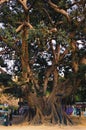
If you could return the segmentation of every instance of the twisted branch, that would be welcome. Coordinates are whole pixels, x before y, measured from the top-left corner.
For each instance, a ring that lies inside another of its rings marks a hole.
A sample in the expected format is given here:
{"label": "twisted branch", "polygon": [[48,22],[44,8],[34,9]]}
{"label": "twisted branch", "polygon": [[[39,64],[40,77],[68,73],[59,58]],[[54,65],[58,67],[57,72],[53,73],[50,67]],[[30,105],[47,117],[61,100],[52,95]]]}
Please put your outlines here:
{"label": "twisted branch", "polygon": [[52,0],[48,0],[48,4],[57,12],[62,14],[63,15],[67,18],[68,22],[70,22],[70,18],[68,14],[65,10],[61,9],[60,7],[55,4],[50,1]]}

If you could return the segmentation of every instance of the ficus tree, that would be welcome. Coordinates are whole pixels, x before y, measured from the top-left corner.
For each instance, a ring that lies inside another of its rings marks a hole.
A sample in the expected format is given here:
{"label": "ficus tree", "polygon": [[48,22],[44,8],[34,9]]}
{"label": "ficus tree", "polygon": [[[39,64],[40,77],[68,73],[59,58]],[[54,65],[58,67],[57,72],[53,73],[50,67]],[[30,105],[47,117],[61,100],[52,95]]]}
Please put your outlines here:
{"label": "ficus tree", "polygon": [[[78,40],[81,40],[83,45],[82,48],[86,47],[85,46],[85,39],[84,35],[85,31],[84,28],[81,32],[81,28],[83,28],[82,22],[85,18],[84,9],[85,11],[85,0],[72,3],[71,1],[62,1],[57,2],[57,0],[37,0],[39,1],[33,0],[34,1],[26,0],[16,0],[14,1],[10,0],[6,1],[0,0],[1,12],[2,17],[1,22],[5,25],[3,30],[7,29],[9,33],[6,32],[6,36],[8,33],[8,37],[5,37],[5,32],[4,35],[1,31],[0,37],[1,43],[5,43],[9,48],[10,52],[15,51],[15,57],[20,61],[17,65],[22,69],[20,69],[21,75],[18,82],[21,87],[22,91],[22,98],[28,102],[29,108],[33,110],[35,115],[29,111],[29,123],[35,123],[39,124],[48,121],[52,123],[62,123],[66,124],[69,123],[73,123],[67,115],[64,108],[65,102],[65,98],[74,94],[79,86],[81,81],[79,75],[80,65],[86,64],[85,49],[83,49],[83,54],[78,45],[79,44]],[[80,17],[79,9],[82,9],[83,15]],[[10,13],[6,15],[6,11],[7,9]],[[6,21],[7,15],[9,20]],[[74,5],[77,7],[74,9]],[[79,12],[76,14],[76,10]],[[10,18],[10,15],[14,17]],[[6,18],[3,20],[4,16]],[[3,11],[2,9],[3,6]],[[76,31],[75,29],[76,26]]]}

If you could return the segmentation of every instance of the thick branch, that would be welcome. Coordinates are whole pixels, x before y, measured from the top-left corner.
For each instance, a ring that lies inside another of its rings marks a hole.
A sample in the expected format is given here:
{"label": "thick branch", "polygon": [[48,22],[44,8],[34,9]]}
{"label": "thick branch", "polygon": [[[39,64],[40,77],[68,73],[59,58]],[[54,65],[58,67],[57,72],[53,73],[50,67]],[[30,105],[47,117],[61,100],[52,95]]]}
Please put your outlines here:
{"label": "thick branch", "polygon": [[46,91],[49,78],[50,75],[54,69],[54,66],[52,66],[48,69],[47,70],[45,74],[44,85],[43,89],[44,87],[44,95]]}
{"label": "thick branch", "polygon": [[25,24],[21,24],[16,30],[17,33],[22,30],[22,29],[24,25]]}
{"label": "thick branch", "polygon": [[33,27],[29,22],[25,24],[27,25],[30,29],[33,29]]}
{"label": "thick branch", "polygon": [[26,22],[22,24],[16,29],[16,32],[18,32],[22,30],[24,26],[26,26],[30,28],[31,29],[33,29],[33,26],[28,22]]}
{"label": "thick branch", "polygon": [[0,0],[0,4],[2,4],[9,1],[10,0]]}
{"label": "thick branch", "polygon": [[[50,103],[48,102],[53,102],[53,100],[55,97],[56,95],[58,99],[58,95],[62,95],[62,99],[63,98],[70,95],[72,93],[73,89],[73,85],[71,85],[71,83],[69,79],[66,79],[63,83],[59,82],[57,86],[55,83],[55,86],[53,90],[48,98],[47,102]],[[57,81],[56,82],[57,84]]]}
{"label": "thick branch", "polygon": [[4,71],[1,67],[0,70],[1,73],[6,73],[6,71]]}
{"label": "thick branch", "polygon": [[61,56],[60,55],[60,60],[64,60],[62,59],[64,58],[67,53],[68,55],[68,50],[67,48]]}
{"label": "thick branch", "polygon": [[28,76],[29,80],[33,81],[34,85],[34,89],[37,90],[39,90],[39,86],[38,81],[34,76],[34,74],[31,69],[29,65],[28,66],[28,71],[27,69],[28,73]]}
{"label": "thick branch", "polygon": [[70,18],[68,14],[65,10],[61,9],[60,7],[55,4],[50,1],[52,0],[48,0],[49,5],[57,12],[62,14],[66,17],[69,22],[70,22]]}
{"label": "thick branch", "polygon": [[57,46],[56,47],[56,62],[57,64],[60,58],[60,45],[59,45]]}
{"label": "thick branch", "polygon": [[75,73],[78,71],[79,67],[79,65],[77,61],[73,61],[72,66],[73,69]]}
{"label": "thick branch", "polygon": [[29,8],[27,6],[27,0],[17,0],[20,2],[26,12]]}

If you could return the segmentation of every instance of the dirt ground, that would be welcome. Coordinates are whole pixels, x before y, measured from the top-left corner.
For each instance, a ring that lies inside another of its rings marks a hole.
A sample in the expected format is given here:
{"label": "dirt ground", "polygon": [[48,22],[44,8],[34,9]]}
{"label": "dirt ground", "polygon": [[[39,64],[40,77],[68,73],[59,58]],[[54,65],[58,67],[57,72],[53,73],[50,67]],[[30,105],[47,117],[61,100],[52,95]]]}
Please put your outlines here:
{"label": "dirt ground", "polygon": [[62,126],[54,125],[37,125],[39,126],[35,125],[34,126],[32,125],[23,124],[8,126],[0,126],[0,130],[86,130],[86,117],[81,117],[80,119],[77,117],[72,117],[74,122],[74,125],[63,126],[62,124]]}
{"label": "dirt ground", "polygon": [[51,126],[47,126],[43,125],[39,126],[24,126],[18,125],[20,126],[16,126],[12,125],[14,126],[6,126],[8,127],[4,126],[0,126],[0,130],[68,130],[66,129],[71,130],[86,130],[86,126],[80,126],[82,125],[74,126],[57,126],[59,125]]}

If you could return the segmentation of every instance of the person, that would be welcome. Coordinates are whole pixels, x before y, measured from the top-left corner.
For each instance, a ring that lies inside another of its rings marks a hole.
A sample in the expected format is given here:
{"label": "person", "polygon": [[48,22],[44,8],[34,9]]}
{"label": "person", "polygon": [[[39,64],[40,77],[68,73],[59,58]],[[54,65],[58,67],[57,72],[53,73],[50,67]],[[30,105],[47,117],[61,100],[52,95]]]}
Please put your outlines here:
{"label": "person", "polygon": [[11,127],[13,118],[12,114],[12,110],[10,110],[9,117],[9,124]]}
{"label": "person", "polygon": [[81,110],[79,108],[78,113],[79,117],[81,117]]}
{"label": "person", "polygon": [[4,116],[4,125],[7,126],[8,126],[8,121],[9,123],[8,118],[8,113],[5,113]]}

